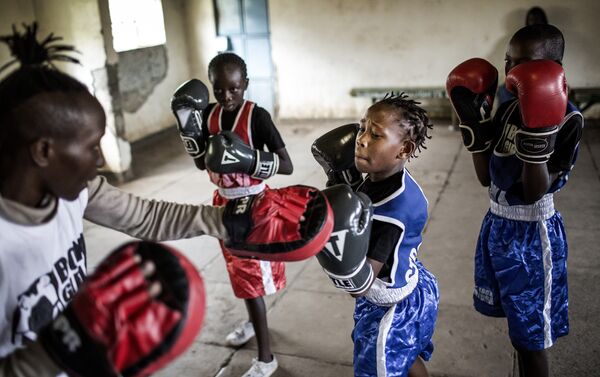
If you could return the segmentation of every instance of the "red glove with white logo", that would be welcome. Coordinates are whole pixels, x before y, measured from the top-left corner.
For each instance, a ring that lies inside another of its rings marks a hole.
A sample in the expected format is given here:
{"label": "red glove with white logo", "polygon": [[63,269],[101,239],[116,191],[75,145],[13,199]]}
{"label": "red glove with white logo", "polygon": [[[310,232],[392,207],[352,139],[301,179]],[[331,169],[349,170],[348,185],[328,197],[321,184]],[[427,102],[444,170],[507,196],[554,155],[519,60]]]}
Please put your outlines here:
{"label": "red glove with white logo", "polygon": [[468,151],[475,153],[489,150],[494,135],[491,125],[491,114],[497,83],[498,74],[496,68],[484,59],[478,58],[472,58],[460,64],[452,70],[448,76],[446,84],[447,93],[460,121],[460,128],[464,144]]}
{"label": "red glove with white logo", "polygon": [[520,64],[510,70],[506,78],[506,88],[518,97],[523,123],[523,127],[515,134],[516,155],[522,160],[529,163],[543,163],[547,162],[554,150],[554,145],[559,127],[565,116],[568,99],[567,83],[562,65],[550,60],[536,60]]}
{"label": "red glove with white logo", "polygon": [[[205,308],[205,294],[202,279],[193,265],[181,254],[168,246],[147,242],[133,242],[124,245],[109,255],[86,281],[65,311],[41,331],[39,339],[49,356],[71,376],[147,376],[166,365],[189,347],[201,329]],[[142,268],[145,261],[151,261],[157,270],[148,278]],[[154,280],[160,283],[160,293],[154,297],[150,290]]]}

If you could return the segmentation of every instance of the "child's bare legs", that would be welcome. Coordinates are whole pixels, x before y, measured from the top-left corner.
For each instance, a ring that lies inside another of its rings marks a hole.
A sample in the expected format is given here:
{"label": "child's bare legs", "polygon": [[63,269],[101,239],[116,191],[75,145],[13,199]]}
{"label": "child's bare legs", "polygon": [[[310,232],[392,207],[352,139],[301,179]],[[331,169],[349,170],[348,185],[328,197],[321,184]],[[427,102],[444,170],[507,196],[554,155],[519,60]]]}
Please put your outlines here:
{"label": "child's bare legs", "polygon": [[256,297],[258,298],[245,299],[245,302],[249,316],[250,321],[253,325],[255,331],[258,348],[258,360],[262,362],[271,362],[273,358],[270,347],[270,342],[267,321],[266,309],[263,297]]}
{"label": "child's bare legs", "polygon": [[429,377],[428,371],[427,370],[423,361],[420,357],[417,357],[417,358],[409,370],[408,376],[411,377]]}
{"label": "child's bare legs", "polygon": [[519,377],[548,377],[549,373],[547,353],[546,350],[532,351],[521,349],[517,349],[519,366]]}

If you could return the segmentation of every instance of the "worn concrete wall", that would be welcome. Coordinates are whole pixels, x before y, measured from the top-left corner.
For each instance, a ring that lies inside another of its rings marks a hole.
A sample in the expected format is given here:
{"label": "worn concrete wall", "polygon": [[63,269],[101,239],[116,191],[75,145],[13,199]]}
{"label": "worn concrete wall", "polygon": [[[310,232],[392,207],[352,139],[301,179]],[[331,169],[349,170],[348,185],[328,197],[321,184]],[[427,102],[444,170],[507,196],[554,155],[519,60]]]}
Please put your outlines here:
{"label": "worn concrete wall", "polygon": [[[188,40],[186,30],[186,17],[185,2],[181,0],[162,0],[167,42],[164,47],[166,53],[165,57],[161,57],[160,53],[155,53],[156,49],[147,50],[150,60],[139,66],[138,77],[131,77],[130,73],[127,79],[137,81],[129,84],[130,88],[138,86],[140,95],[146,98],[142,103],[137,103],[132,107],[124,108],[125,132],[126,139],[131,142],[153,133],[172,126],[175,122],[170,110],[170,100],[173,92],[177,86],[190,77],[190,71],[188,51]],[[135,63],[135,59],[121,59],[123,53],[119,53],[119,65],[128,63],[130,67],[119,67],[120,71],[125,68],[130,72],[135,68],[130,65]],[[166,73],[163,79],[156,80],[156,73],[166,67]],[[131,91],[128,96],[134,96]]]}
{"label": "worn concrete wall", "polygon": [[[20,27],[22,23],[31,23],[35,18],[33,5],[33,1],[23,0],[0,0],[0,35],[7,35],[12,33],[12,25],[14,24]],[[0,44],[0,67],[12,59],[9,49],[5,44]],[[8,70],[0,74],[0,78],[3,77],[14,68],[9,68]]]}
{"label": "worn concrete wall", "polygon": [[[103,45],[97,0],[80,0],[76,1],[60,0],[0,0],[0,35],[12,33],[11,25],[16,24],[21,31],[21,23],[30,23],[35,20],[39,25],[38,38],[44,37],[51,32],[63,37],[63,43],[75,45],[81,54],[73,54],[81,60],[81,66],[67,63],[56,63],[61,69],[77,78],[91,88],[93,83],[92,70],[103,67],[106,59]],[[0,64],[10,60],[10,52],[3,43],[0,49]]]}
{"label": "worn concrete wall", "polygon": [[[39,23],[38,39],[43,38],[51,32],[58,36],[64,37],[62,43],[74,45],[81,54],[70,54],[80,59],[81,65],[55,62],[59,69],[70,74],[86,84],[103,105],[107,114],[107,131],[105,136],[102,140],[102,147],[106,160],[106,170],[121,173],[129,169],[131,161],[130,157],[129,144],[119,138],[116,129],[111,96],[105,64],[107,59],[102,31],[102,23],[98,0],[34,0],[28,1],[0,0],[0,31],[2,35],[7,34],[11,31],[11,24],[17,24],[21,29],[21,22],[29,23],[35,20]],[[11,58],[8,49],[0,46],[0,62],[3,63]]]}
{"label": "worn concrete wall", "polygon": [[35,17],[40,26],[40,37],[52,32],[64,38],[65,43],[74,45],[82,53],[79,57],[82,65],[66,64],[59,65],[61,69],[77,78],[91,88],[93,87],[93,81],[92,71],[104,67],[106,59],[101,31],[101,24],[97,0],[79,0],[75,1],[63,0],[33,0]]}
{"label": "worn concrete wall", "polygon": [[[190,72],[191,76],[199,79],[208,84],[208,65],[210,61],[217,53],[218,49],[216,37],[216,30],[214,10],[212,0],[186,0],[186,17],[190,59]],[[209,88],[212,97],[212,91],[210,87]]]}
{"label": "worn concrete wall", "polygon": [[362,113],[369,100],[350,97],[349,92],[354,87],[391,86],[443,86],[448,72],[462,60],[476,56],[488,59],[502,71],[506,45],[513,32],[524,25],[525,13],[530,6],[539,5],[546,10],[549,20],[563,31],[566,41],[565,67],[570,86],[600,86],[600,72],[597,68],[600,52],[596,38],[600,33],[600,1],[573,0],[568,2],[556,0],[484,2],[477,0],[331,0],[327,1],[315,0],[273,0],[269,2],[273,59],[278,72],[280,114],[281,118],[355,117]]}

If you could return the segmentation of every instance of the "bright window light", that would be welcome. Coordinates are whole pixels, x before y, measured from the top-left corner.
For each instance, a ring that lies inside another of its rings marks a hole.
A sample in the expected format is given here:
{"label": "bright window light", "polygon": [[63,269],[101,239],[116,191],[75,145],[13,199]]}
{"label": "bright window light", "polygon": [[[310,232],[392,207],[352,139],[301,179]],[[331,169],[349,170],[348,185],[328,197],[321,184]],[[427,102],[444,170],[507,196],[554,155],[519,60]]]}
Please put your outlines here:
{"label": "bright window light", "polygon": [[161,0],[109,0],[109,10],[112,24],[113,46],[116,52],[120,52],[164,44],[166,40],[164,24],[164,20]]}

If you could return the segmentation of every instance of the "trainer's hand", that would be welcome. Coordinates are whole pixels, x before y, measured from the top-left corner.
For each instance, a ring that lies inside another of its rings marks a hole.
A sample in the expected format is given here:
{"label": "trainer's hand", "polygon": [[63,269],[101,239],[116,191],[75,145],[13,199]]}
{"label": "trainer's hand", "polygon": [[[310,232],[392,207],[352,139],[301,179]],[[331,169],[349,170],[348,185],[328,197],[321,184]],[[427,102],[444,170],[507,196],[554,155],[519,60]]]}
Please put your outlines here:
{"label": "trainer's hand", "polygon": [[64,312],[41,331],[39,340],[50,357],[71,376],[146,376],[163,367],[184,351],[191,344],[201,328],[205,307],[205,294],[201,277],[193,265],[181,254],[168,246],[147,242],[132,242],[119,248],[106,258],[85,283]]}

